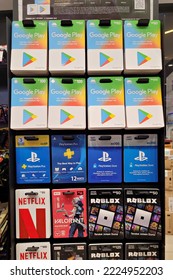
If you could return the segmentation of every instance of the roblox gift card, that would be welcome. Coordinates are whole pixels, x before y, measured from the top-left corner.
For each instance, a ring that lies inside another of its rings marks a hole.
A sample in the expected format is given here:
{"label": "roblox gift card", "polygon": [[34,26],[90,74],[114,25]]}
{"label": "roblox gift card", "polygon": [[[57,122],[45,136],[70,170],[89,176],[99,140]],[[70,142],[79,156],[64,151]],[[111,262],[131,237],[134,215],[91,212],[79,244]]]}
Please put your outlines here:
{"label": "roblox gift card", "polygon": [[160,258],[159,247],[159,243],[127,243],[125,246],[125,259],[130,260],[159,260]]}
{"label": "roblox gift card", "polygon": [[124,233],[123,228],[124,221],[123,216],[123,198],[122,189],[117,189],[104,188],[100,189],[89,189],[89,214],[88,218],[89,230],[89,238],[94,239],[100,239],[98,238],[104,239],[108,238],[119,239],[123,238]]}
{"label": "roblox gift card", "polygon": [[53,238],[73,238],[78,237],[82,238],[87,236],[87,217],[86,194],[86,189],[82,188],[77,189],[56,189],[52,190],[52,200],[53,222]]}
{"label": "roblox gift card", "polygon": [[32,243],[20,243],[16,244],[16,259],[19,260],[51,260],[51,250],[50,243],[48,242],[34,242]]}
{"label": "roblox gift card", "polygon": [[86,243],[62,243],[64,244],[59,243],[57,244],[53,244],[53,259],[56,260],[86,260]]}
{"label": "roblox gift card", "polygon": [[125,189],[125,237],[128,239],[144,238],[149,239],[161,239],[162,234],[161,215],[160,190],[156,189],[152,189],[148,190],[144,189]]}
{"label": "roblox gift card", "polygon": [[89,254],[89,260],[123,260],[123,244],[121,243],[100,243],[96,244],[89,244],[88,248]]}
{"label": "roblox gift card", "polygon": [[51,233],[50,214],[50,189],[23,189],[21,190],[16,190],[16,238],[25,239],[33,239],[50,238]]}

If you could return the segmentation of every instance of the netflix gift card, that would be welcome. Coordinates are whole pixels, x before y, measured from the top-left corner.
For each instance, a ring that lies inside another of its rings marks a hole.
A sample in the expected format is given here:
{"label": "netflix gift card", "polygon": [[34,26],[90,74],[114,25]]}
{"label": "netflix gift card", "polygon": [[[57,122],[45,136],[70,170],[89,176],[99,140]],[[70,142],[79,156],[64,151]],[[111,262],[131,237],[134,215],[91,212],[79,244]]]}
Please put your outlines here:
{"label": "netflix gift card", "polygon": [[86,189],[82,188],[78,189],[58,189],[52,190],[52,199],[53,221],[53,238],[73,238],[78,237],[82,238],[87,236],[87,227],[86,229],[87,221],[87,217],[86,194]]}
{"label": "netflix gift card", "polygon": [[46,242],[39,243],[33,242],[35,243],[20,243],[16,245],[16,259],[19,260],[51,260],[51,252],[50,243]]}
{"label": "netflix gift card", "polygon": [[24,189],[22,190],[16,190],[16,238],[25,239],[31,239],[50,238],[51,233],[50,214],[50,189],[31,189]]}

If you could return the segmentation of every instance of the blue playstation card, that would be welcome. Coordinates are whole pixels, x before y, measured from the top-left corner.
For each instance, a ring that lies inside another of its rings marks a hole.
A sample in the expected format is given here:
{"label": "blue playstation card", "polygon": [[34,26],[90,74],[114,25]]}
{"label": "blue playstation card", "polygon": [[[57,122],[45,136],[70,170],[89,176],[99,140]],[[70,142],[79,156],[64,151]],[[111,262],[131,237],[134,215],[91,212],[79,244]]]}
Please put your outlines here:
{"label": "blue playstation card", "polygon": [[122,182],[122,137],[119,135],[110,135],[112,136],[106,135],[102,136],[98,135],[89,135],[88,138],[88,182],[91,183],[118,183]]}
{"label": "blue playstation card", "polygon": [[81,183],[86,182],[86,136],[81,134],[77,135],[52,135],[51,139],[52,159],[52,183]]}
{"label": "blue playstation card", "polygon": [[17,136],[15,137],[16,145],[16,179],[18,184],[25,184],[50,183],[50,157],[49,136],[47,135],[37,135],[31,136],[27,135],[25,136]]}
{"label": "blue playstation card", "polygon": [[149,134],[147,135],[141,134],[139,135],[124,135],[124,181],[127,182],[135,182],[139,183],[146,182],[158,182],[158,146],[157,141],[158,143],[157,135],[155,134]]}

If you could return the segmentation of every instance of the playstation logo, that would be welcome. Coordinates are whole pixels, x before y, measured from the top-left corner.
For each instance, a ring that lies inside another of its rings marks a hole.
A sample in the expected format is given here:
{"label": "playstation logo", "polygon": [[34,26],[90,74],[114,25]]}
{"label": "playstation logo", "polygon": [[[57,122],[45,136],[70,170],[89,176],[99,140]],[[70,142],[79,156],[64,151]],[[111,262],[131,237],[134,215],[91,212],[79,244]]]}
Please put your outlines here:
{"label": "playstation logo", "polygon": [[139,152],[139,156],[134,159],[137,161],[144,161],[148,160],[148,157],[146,157],[144,152],[140,151]]}
{"label": "playstation logo", "polygon": [[26,160],[29,162],[33,162],[34,163],[40,161],[40,157],[39,159],[37,153],[33,152],[31,152],[31,157]]}
{"label": "playstation logo", "polygon": [[106,162],[111,161],[111,158],[109,157],[109,153],[103,151],[103,153],[102,157],[98,159],[99,161]]}

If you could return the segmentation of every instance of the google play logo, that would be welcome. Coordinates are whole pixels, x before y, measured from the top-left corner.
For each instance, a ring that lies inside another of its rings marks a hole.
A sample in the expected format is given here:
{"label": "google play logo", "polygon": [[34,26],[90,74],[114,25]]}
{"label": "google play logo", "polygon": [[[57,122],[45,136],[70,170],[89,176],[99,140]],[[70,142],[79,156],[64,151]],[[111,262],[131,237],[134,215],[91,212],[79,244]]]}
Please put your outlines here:
{"label": "google play logo", "polygon": [[102,67],[113,61],[113,60],[114,59],[109,56],[101,52],[100,53],[100,67]]}
{"label": "google play logo", "polygon": [[37,118],[38,117],[29,111],[25,109],[24,111],[23,109],[23,123],[24,125],[28,123]]}
{"label": "google play logo", "polygon": [[24,67],[36,61],[37,59],[36,58],[32,56],[27,53],[24,52],[23,55],[23,67]]}
{"label": "google play logo", "polygon": [[140,109],[138,111],[139,121],[140,125],[141,124],[145,122],[153,117],[152,114],[151,114]]}
{"label": "google play logo", "polygon": [[104,109],[101,109],[101,120],[102,124],[106,123],[107,122],[114,118],[116,116],[114,114]]}
{"label": "google play logo", "polygon": [[74,116],[68,112],[62,109],[60,111],[60,123],[63,124],[69,121],[74,118]]}
{"label": "google play logo", "polygon": [[64,67],[65,66],[73,62],[74,60],[75,62],[75,58],[63,52],[62,51],[61,58],[61,63]]}
{"label": "google play logo", "polygon": [[137,52],[138,66],[140,66],[146,63],[151,60],[151,57],[148,56],[140,52]]}

